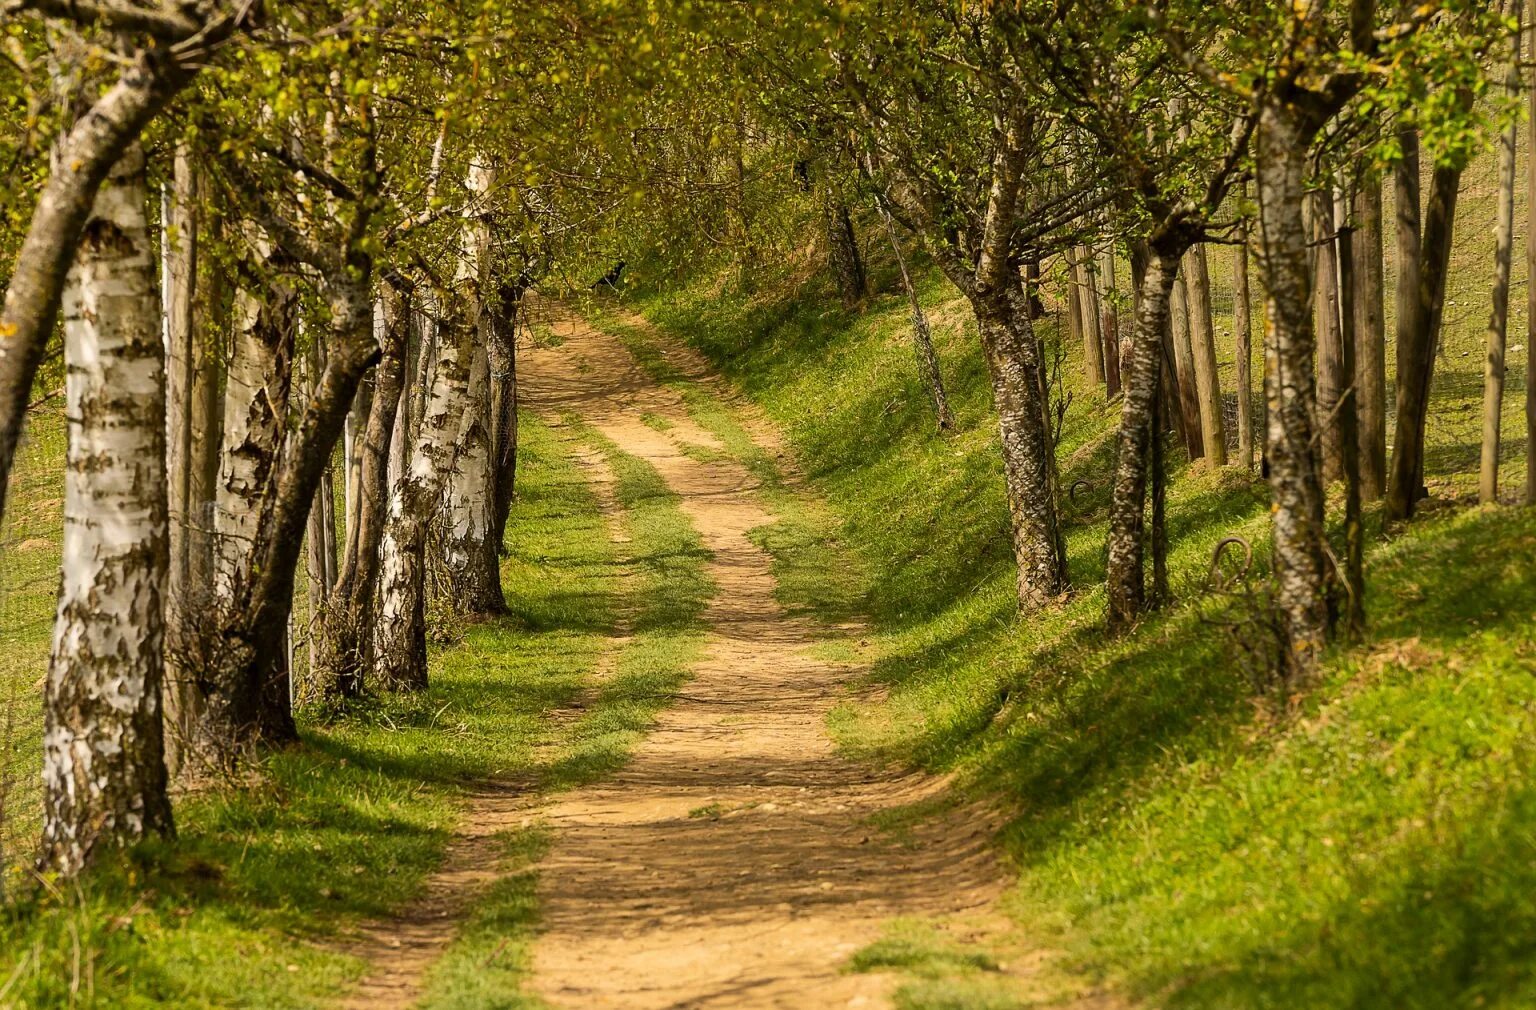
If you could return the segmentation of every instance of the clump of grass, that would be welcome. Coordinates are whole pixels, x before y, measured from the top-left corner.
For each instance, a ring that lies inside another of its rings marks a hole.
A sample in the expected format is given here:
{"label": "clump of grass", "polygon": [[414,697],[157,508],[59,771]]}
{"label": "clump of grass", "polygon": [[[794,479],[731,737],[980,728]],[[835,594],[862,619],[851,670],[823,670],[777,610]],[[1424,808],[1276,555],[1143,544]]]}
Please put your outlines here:
{"label": "clump of grass", "polygon": [[848,963],[848,971],[867,972],[898,968],[925,978],[939,978],[956,974],[979,972],[997,972],[1001,968],[996,958],[986,951],[964,947],[940,935],[935,929],[921,922],[899,922],[888,928],[886,936],[856,952]]}

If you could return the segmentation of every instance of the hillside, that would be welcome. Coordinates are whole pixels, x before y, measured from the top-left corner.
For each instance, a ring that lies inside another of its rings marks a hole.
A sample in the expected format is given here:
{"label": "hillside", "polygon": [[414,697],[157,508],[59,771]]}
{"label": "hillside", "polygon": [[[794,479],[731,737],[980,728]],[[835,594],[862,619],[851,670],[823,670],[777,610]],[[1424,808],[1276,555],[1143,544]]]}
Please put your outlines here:
{"label": "hillside", "polygon": [[[784,603],[836,621],[867,613],[879,701],[845,703],[831,723],[848,754],[957,774],[966,791],[996,800],[1012,818],[1000,838],[1018,878],[1008,906],[1024,929],[1125,990],[1174,1007],[1527,1007],[1536,996],[1531,960],[1536,932],[1536,795],[1529,786],[1532,761],[1536,516],[1520,508],[1438,508],[1400,534],[1371,539],[1367,640],[1333,652],[1321,682],[1284,698],[1263,681],[1258,611],[1243,591],[1212,595],[1205,586],[1213,544],[1234,532],[1258,544],[1255,581],[1264,564],[1266,489],[1245,473],[1182,469],[1171,487],[1169,510],[1176,606],[1117,641],[1101,634],[1104,484],[1114,410],[1079,383],[1070,351],[1063,371],[1073,395],[1061,438],[1062,486],[1078,488],[1066,510],[1075,597],[1052,615],[1016,618],[1000,477],[984,365],[951,290],[931,271],[922,283],[960,424],[952,435],[938,434],[913,364],[905,302],[888,267],[877,273],[879,295],[860,313],[843,312],[819,275],[792,265],[747,297],[720,276],[640,281],[628,299],[662,331],[628,326],[629,344],[665,378],[667,341],[685,339],[784,430],[799,466],[830,505],[832,519],[780,523],[760,535],[779,563]],[[1430,438],[1458,444],[1474,309],[1449,322]],[[1444,495],[1467,487],[1468,453],[1436,453],[1430,481]],[[944,983],[915,983],[904,1006],[979,1006]],[[1467,226],[1460,252],[1469,289],[1478,230]]]}

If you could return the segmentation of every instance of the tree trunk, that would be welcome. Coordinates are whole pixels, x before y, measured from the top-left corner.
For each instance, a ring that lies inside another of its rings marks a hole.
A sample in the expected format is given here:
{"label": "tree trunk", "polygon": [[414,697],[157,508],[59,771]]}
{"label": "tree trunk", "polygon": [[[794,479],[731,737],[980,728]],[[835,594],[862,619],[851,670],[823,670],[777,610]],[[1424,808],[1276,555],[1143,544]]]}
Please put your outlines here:
{"label": "tree trunk", "polygon": [[1121,353],[1118,310],[1116,304],[1117,289],[1114,245],[1110,244],[1101,257],[1100,281],[1101,289],[1098,300],[1101,307],[1100,326],[1103,359],[1105,364],[1107,398],[1112,398],[1119,394],[1122,388]]}
{"label": "tree trunk", "polygon": [[868,280],[848,206],[828,187],[823,200],[823,211],[829,251],[829,258],[844,308],[851,310],[857,307],[868,294]]}
{"label": "tree trunk", "polygon": [[[1422,254],[1422,225],[1420,151],[1419,134],[1415,127],[1399,132],[1399,143],[1404,155],[1394,167],[1394,183],[1396,211],[1395,233],[1397,258],[1396,293],[1396,388],[1399,401],[1406,381],[1404,347],[1415,347],[1422,342],[1422,335],[1414,331],[1419,324],[1418,303]],[[1390,469],[1385,490],[1384,497],[1390,492]],[[1414,474],[1415,487],[1411,496],[1417,498],[1417,474]],[[1392,506],[1389,502],[1386,506],[1389,514]]]}
{"label": "tree trunk", "polygon": [[[450,608],[462,617],[504,613],[506,606],[500,581],[499,546],[493,539],[494,480],[491,435],[491,388],[486,336],[493,314],[487,301],[491,250],[490,224],[482,217],[465,222],[463,248],[452,296],[459,304],[455,317],[468,333],[450,335],[450,341],[470,341],[471,353],[456,363],[467,369],[452,456],[442,494],[442,559]],[[472,166],[467,187],[474,193],[487,193],[492,183],[493,171],[480,165]]]}
{"label": "tree trunk", "polygon": [[207,419],[200,417],[207,366],[200,348],[196,317],[200,235],[198,179],[184,147],[178,146],[174,153],[172,186],[164,195],[162,211],[161,270],[166,358],[166,436],[169,554],[165,603],[165,636],[162,692],[166,727],[165,740],[166,763],[173,777],[180,768],[183,741],[190,740],[195,692],[190,687],[193,672],[182,664],[187,641],[196,635],[195,620],[210,603],[209,584],[197,580],[206,574],[206,566],[193,564],[207,542],[199,531],[207,488],[200,487],[204,454],[200,451],[199,434]]}
{"label": "tree trunk", "polygon": [[1163,357],[1161,335],[1167,325],[1180,253],[1169,254],[1145,254],[1146,267],[1138,281],[1135,320],[1126,365],[1109,522],[1107,553],[1108,626],[1115,631],[1131,626],[1146,608],[1144,564],[1144,527],[1149,465],[1152,459],[1154,442],[1163,438],[1157,416]]}
{"label": "tree trunk", "polygon": [[[1363,638],[1365,627],[1364,539],[1360,469],[1360,435],[1358,417],[1358,386],[1352,386],[1345,392],[1338,419],[1341,435],[1341,476],[1344,481],[1346,502],[1344,587],[1346,591],[1346,627],[1349,640],[1358,642]],[[1341,373],[1346,376],[1357,375],[1356,320],[1360,317],[1353,300],[1358,288],[1353,272],[1357,258],[1353,248],[1354,232],[1345,219],[1347,209],[1341,193],[1337,210],[1343,226],[1338,229],[1336,254],[1339,266]]]}
{"label": "tree trunk", "polygon": [[1360,494],[1367,501],[1380,500],[1385,486],[1386,462],[1386,376],[1382,199],[1380,179],[1366,176],[1363,165],[1354,198],[1354,232],[1351,242],[1353,252],[1355,360],[1354,381],[1359,429]]}
{"label": "tree trunk", "polygon": [[1211,289],[1207,261],[1203,246],[1197,245],[1184,255],[1184,272],[1188,279],[1188,302],[1194,378],[1199,410],[1203,454],[1209,465],[1215,467],[1224,466],[1227,462],[1225,424],[1211,304]]}
{"label": "tree trunk", "polygon": [[1015,558],[1018,566],[1017,591],[1021,609],[1027,612],[1047,606],[1070,589],[1056,506],[1054,469],[1046,404],[1040,401],[1038,376],[1043,367],[1036,338],[1027,316],[1027,300],[1020,285],[1016,306],[999,297],[976,306],[980,334],[992,377],[994,400],[998,413]]}
{"label": "tree trunk", "polygon": [[498,294],[499,309],[490,323],[490,338],[487,345],[491,387],[491,428],[494,492],[492,539],[500,554],[506,554],[506,531],[516,488],[519,408],[516,339],[529,282],[526,276],[513,283],[503,284]]}
{"label": "tree trunk", "polygon": [[372,666],[368,650],[372,643],[373,613],[377,588],[381,545],[388,506],[388,451],[403,384],[403,366],[408,318],[396,294],[388,289],[379,310],[383,322],[380,360],[375,370],[370,410],[359,446],[358,480],[355,489],[355,518],[344,562],[324,611],[319,633],[318,662],[311,675],[327,697],[352,698],[362,695],[365,672]]}
{"label": "tree trunk", "polygon": [[1190,460],[1198,460],[1204,455],[1204,438],[1202,430],[1200,400],[1194,373],[1195,368],[1189,308],[1189,291],[1185,271],[1181,268],[1175,279],[1172,293],[1170,317],[1174,368],[1172,374],[1178,397],[1177,405],[1182,420],[1181,429]]}
{"label": "tree trunk", "polygon": [[[292,719],[287,717],[288,671],[286,661],[278,667],[276,684],[250,684],[233,672],[249,661],[247,644],[230,635],[229,629],[240,621],[259,571],[261,549],[270,521],[279,455],[282,448],[292,382],[292,355],[298,327],[297,293],[278,280],[259,292],[244,284],[236,293],[224,404],[223,449],[214,520],[216,615],[206,621],[193,660],[200,672],[197,685],[200,723],[197,745],[203,759],[219,768],[234,764],[253,740],[281,740],[293,737]],[[263,239],[252,239],[250,253],[258,264],[272,260],[271,246]],[[280,693],[283,703],[280,714],[271,702]]]}
{"label": "tree trunk", "polygon": [[1340,400],[1346,385],[1344,380],[1340,328],[1338,262],[1332,200],[1329,194],[1320,192],[1310,195],[1310,207],[1315,253],[1313,258],[1315,281],[1314,292],[1318,369],[1318,423],[1320,428],[1324,480],[1329,483],[1342,477],[1343,441],[1338,417]]}
{"label": "tree trunk", "polygon": [[429,456],[423,454],[421,440],[426,439],[429,450],[438,444],[423,421],[430,411],[437,418],[445,416],[440,402],[451,395],[440,385],[448,380],[432,366],[438,355],[435,326],[425,313],[415,313],[420,343],[411,373],[415,380],[403,387],[390,442],[390,502],[382,543],[378,619],[375,624],[374,671],[378,685],[385,690],[418,690],[427,686],[425,611],[425,525],[438,494],[441,477]]}
{"label": "tree trunk", "polygon": [[1536,16],[1532,17],[1532,26],[1526,31],[1529,38],[1528,56],[1531,69],[1527,83],[1528,105],[1527,114],[1529,123],[1526,190],[1527,208],[1526,259],[1527,267],[1527,317],[1525,414],[1526,426],[1526,475],[1524,500],[1527,505],[1536,505]]}
{"label": "tree trunk", "polygon": [[62,572],[51,660],[46,681],[44,752],[44,824],[39,863],[43,869],[74,875],[104,850],[173,830],[163,752],[161,697],[164,592],[168,555],[163,341],[155,285],[154,247],[146,218],[147,187],[142,149],[131,145],[99,188],[63,292],[69,440],[66,464]]}
{"label": "tree trunk", "polygon": [[[1513,244],[1514,195],[1518,123],[1510,123],[1500,138],[1499,153],[1498,198],[1495,238],[1495,262],[1492,303],[1485,362],[1482,438],[1480,468],[1480,500],[1485,503],[1497,501],[1501,442],[1501,418],[1503,403],[1510,277]],[[1519,46],[1517,37],[1515,56],[1507,71],[1506,86],[1511,95],[1517,93],[1519,85]],[[1522,17],[1522,0],[1513,0],[1510,6],[1517,23]]]}
{"label": "tree trunk", "polygon": [[1104,384],[1107,380],[1098,301],[1092,282],[1091,252],[1087,247],[1076,247],[1071,264],[1071,286],[1077,308],[1080,332],[1084,355],[1086,377],[1092,385]]}
{"label": "tree trunk", "polygon": [[281,743],[297,737],[290,705],[286,634],[291,614],[294,578],[310,506],[323,475],[330,471],[330,460],[362,378],[378,359],[378,345],[373,341],[370,261],[355,252],[345,273],[323,279],[329,317],[327,361],[290,437],[283,443],[267,517],[260,530],[248,587],[225,632],[228,662],[218,670],[219,683],[238,686],[243,704],[227,714],[250,713],[246,721],[225,725],[226,735],[244,750],[256,743]]}
{"label": "tree trunk", "polygon": [[1320,461],[1315,438],[1316,398],[1310,261],[1303,208],[1307,153],[1313,133],[1304,127],[1295,108],[1272,99],[1261,108],[1255,140],[1264,282],[1268,294],[1266,338],[1266,452],[1270,474],[1277,607],[1281,634],[1279,649],[1282,675],[1292,682],[1315,674],[1332,629],[1327,589],[1329,575]]}
{"label": "tree trunk", "polygon": [[1424,445],[1428,406],[1442,313],[1461,172],[1458,168],[1437,167],[1432,174],[1430,195],[1424,212],[1422,251],[1417,277],[1417,296],[1412,305],[1410,324],[1401,335],[1398,350],[1397,414],[1394,435],[1394,446],[1386,497],[1386,516],[1390,521],[1411,518],[1424,485]]}
{"label": "tree trunk", "polygon": [[0,522],[4,517],[9,477],[34,382],[56,320],[68,272],[100,187],[146,125],[191,77],[176,61],[140,55],[123,68],[116,82],[75,120],[55,150],[49,175],[40,193],[14,263],[0,311]]}
{"label": "tree trunk", "polygon": [[[343,463],[344,519],[340,550],[336,552],[340,568],[352,562],[350,552],[356,541],[356,526],[360,504],[359,491],[363,451],[362,445],[367,433],[367,420],[371,412],[372,400],[371,373],[360,383],[344,426],[343,443]],[[375,310],[374,325],[376,341],[382,345],[383,321]]]}
{"label": "tree trunk", "polygon": [[1234,328],[1237,398],[1237,457],[1245,470],[1251,472],[1254,464],[1254,427],[1251,414],[1252,400],[1252,378],[1251,374],[1252,352],[1251,297],[1249,275],[1248,223],[1244,220],[1239,222],[1234,255]]}
{"label": "tree trunk", "polygon": [[940,364],[932,339],[931,330],[914,286],[890,214],[881,206],[889,240],[902,277],[903,286],[909,300],[914,346],[920,372],[934,405],[937,424],[941,431],[952,430],[955,423],[944,386]]}

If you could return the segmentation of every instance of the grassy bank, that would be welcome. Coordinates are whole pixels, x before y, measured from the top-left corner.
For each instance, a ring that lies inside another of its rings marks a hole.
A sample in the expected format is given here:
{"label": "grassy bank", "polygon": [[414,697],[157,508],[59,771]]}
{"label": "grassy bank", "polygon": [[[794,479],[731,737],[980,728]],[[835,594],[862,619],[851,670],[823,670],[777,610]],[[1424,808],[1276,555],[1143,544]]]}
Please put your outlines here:
{"label": "grassy bank", "polygon": [[[922,280],[960,427],[941,437],[912,361],[905,304],[883,272],[883,293],[863,313],[847,314],[819,279],[792,279],[750,298],[708,277],[646,289],[642,270],[630,302],[668,333],[689,342],[786,433],[800,469],[829,505],[833,522],[777,544],[781,565],[803,573],[810,585],[787,583],[788,602],[840,616],[849,598],[816,572],[857,573],[856,604],[875,624],[873,679],[889,688],[881,702],[843,706],[832,727],[850,754],[957,773],[964,790],[1000,797],[1015,816],[999,838],[1019,877],[1008,906],[1037,942],[1065,950],[1065,962],[1151,1004],[1178,1007],[1526,1007],[1536,1000],[1536,795],[1531,790],[1536,673],[1536,516],[1523,509],[1471,510],[1428,518],[1371,550],[1368,641],[1333,651],[1323,681],[1283,703],[1260,693],[1262,632],[1249,599],[1203,592],[1214,542],[1235,531],[1261,545],[1267,537],[1267,492],[1242,473],[1179,469],[1170,494],[1171,563],[1180,604],[1117,641],[1101,635],[1104,524],[1113,409],[1063,367],[1072,397],[1060,441],[1069,550],[1077,596],[1056,611],[1019,620],[1013,606],[1006,515],[985,371],[963,309],[934,274]],[[902,998],[910,1008],[1019,1006],[962,973],[952,980],[914,979]],[[654,342],[653,370],[667,341],[633,330],[630,341]],[[1445,487],[1464,481],[1465,473],[1443,471]]]}
{"label": "grassy bank", "polygon": [[[620,763],[641,730],[680,682],[698,644],[693,622],[709,589],[696,543],[670,499],[629,490],[656,484],[637,461],[614,458],[622,473],[619,516],[634,540],[620,551],[572,452],[582,436],[529,421],[522,431],[523,466],[503,573],[512,615],[466,629],[459,644],[432,656],[432,687],[418,696],[383,699],[335,726],[305,726],[303,743],[268,759],[259,784],[181,799],[176,842],[142,846],[119,870],[95,875],[84,887],[11,879],[12,903],[0,911],[0,1007],[314,1007],[344,989],[363,967],[332,942],[350,923],[389,914],[411,898],[438,862],[456,823],[465,785],[489,778],[526,782],[529,789],[559,788],[602,774]],[[432,1006],[485,1006],[472,987],[490,983],[511,992],[533,916],[526,862],[541,842],[535,825],[505,838],[507,879],[484,899],[456,948],[432,976]],[[675,610],[646,622],[650,599],[666,600]],[[614,635],[626,613],[636,635],[625,644]],[[499,946],[480,950],[487,922],[496,927]],[[550,718],[581,700],[579,719]],[[597,686],[591,680],[600,667],[614,671]]]}

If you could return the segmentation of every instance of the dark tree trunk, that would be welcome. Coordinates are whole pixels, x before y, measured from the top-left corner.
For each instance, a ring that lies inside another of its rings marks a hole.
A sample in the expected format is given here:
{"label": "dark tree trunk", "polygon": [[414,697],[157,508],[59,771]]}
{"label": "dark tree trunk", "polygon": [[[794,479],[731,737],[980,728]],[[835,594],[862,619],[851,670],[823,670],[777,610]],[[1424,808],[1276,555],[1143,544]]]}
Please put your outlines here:
{"label": "dark tree trunk", "polygon": [[491,427],[494,495],[493,518],[493,539],[501,555],[506,553],[506,529],[515,494],[518,444],[518,390],[516,338],[528,285],[526,279],[520,279],[515,283],[502,285],[499,294],[499,310],[491,323],[488,350],[491,379]]}
{"label": "dark tree trunk", "polygon": [[[1514,198],[1518,125],[1512,122],[1500,136],[1498,190],[1495,235],[1495,264],[1484,371],[1484,394],[1480,478],[1480,500],[1485,503],[1497,502],[1501,446],[1501,428],[1506,366],[1505,362],[1508,328],[1509,293],[1513,246]],[[1517,35],[1512,59],[1506,74],[1506,91],[1513,97],[1518,91],[1520,80],[1519,39]],[[1514,0],[1509,6],[1517,23],[1521,17],[1523,6],[1522,0]]]}
{"label": "dark tree trunk", "polygon": [[1397,407],[1393,452],[1386,496],[1386,516],[1390,521],[1411,518],[1423,487],[1425,436],[1428,406],[1441,320],[1461,171],[1455,168],[1437,167],[1432,175],[1431,190],[1424,214],[1422,253],[1417,274],[1417,296],[1413,303],[1408,327],[1399,329]]}
{"label": "dark tree trunk", "polygon": [[1218,467],[1226,464],[1226,434],[1211,304],[1210,283],[1207,261],[1203,245],[1195,245],[1184,257],[1184,271],[1188,278],[1189,316],[1194,384],[1198,402],[1203,456],[1210,466]]}
{"label": "dark tree trunk", "polygon": [[[1526,474],[1524,500],[1527,505],[1536,505],[1536,156],[1527,156],[1526,198],[1527,210],[1526,235],[1527,294],[1526,388],[1524,409],[1526,426]],[[1527,114],[1529,126],[1527,132],[1528,152],[1536,150],[1536,17],[1532,18],[1534,26],[1526,31],[1530,38],[1527,53],[1530,69],[1526,83],[1528,98]]]}
{"label": "dark tree trunk", "polygon": [[1117,396],[1122,390],[1121,348],[1119,315],[1116,303],[1117,292],[1115,254],[1113,244],[1102,255],[1100,275],[1102,290],[1100,294],[1101,316],[1100,327],[1106,378],[1106,395],[1110,398]]}
{"label": "dark tree trunk", "polygon": [[1379,179],[1366,176],[1363,170],[1358,179],[1354,202],[1355,229],[1351,242],[1353,252],[1355,361],[1354,382],[1358,402],[1360,490],[1363,499],[1373,501],[1381,498],[1385,487],[1386,461],[1386,413],[1383,232],[1381,183]]}
{"label": "dark tree trunk", "polygon": [[1247,221],[1239,223],[1237,244],[1234,249],[1234,329],[1237,397],[1238,458],[1244,469],[1251,472],[1254,464],[1254,426],[1252,416],[1252,337],[1248,234]]}
{"label": "dark tree trunk", "polygon": [[[1364,635],[1365,621],[1364,599],[1365,587],[1363,562],[1364,546],[1360,468],[1360,429],[1358,417],[1358,386],[1345,391],[1338,422],[1341,433],[1341,472],[1346,492],[1344,589],[1346,593],[1345,619],[1347,634],[1351,640],[1358,641]],[[1353,247],[1354,231],[1347,225],[1338,231],[1337,254],[1339,266],[1341,365],[1342,375],[1357,375],[1356,346],[1357,342],[1356,321],[1359,317],[1354,301],[1358,287],[1353,271],[1357,258]]]}
{"label": "dark tree trunk", "polygon": [[1173,368],[1172,372],[1181,422],[1180,428],[1190,460],[1196,460],[1204,456],[1204,440],[1201,421],[1200,401],[1194,374],[1195,364],[1191,328],[1187,279],[1182,268],[1174,282],[1171,299],[1170,327]]}
{"label": "dark tree trunk", "polygon": [[1329,483],[1342,477],[1343,439],[1338,417],[1340,399],[1347,384],[1344,378],[1340,325],[1337,241],[1333,218],[1333,200],[1327,192],[1311,194],[1310,205],[1315,252],[1314,260],[1315,274],[1314,300],[1318,351],[1318,408],[1324,480]]}
{"label": "dark tree trunk", "polygon": [[1070,273],[1070,286],[1076,311],[1079,335],[1082,342],[1085,366],[1085,376],[1091,385],[1104,384],[1107,380],[1097,294],[1094,288],[1090,250],[1086,247],[1077,247],[1073,252]]}
{"label": "dark tree trunk", "polygon": [[851,310],[857,307],[868,294],[868,281],[856,234],[848,206],[829,189],[824,199],[823,208],[830,260],[844,307]]}
{"label": "dark tree trunk", "polygon": [[[1418,304],[1422,254],[1422,223],[1420,153],[1419,135],[1416,128],[1408,128],[1398,133],[1402,156],[1394,168],[1394,190],[1396,209],[1395,235],[1396,239],[1396,342],[1398,349],[1396,368],[1396,389],[1400,401],[1406,377],[1403,347],[1418,347],[1424,337],[1416,331],[1419,324]],[[1413,474],[1414,487],[1411,497],[1416,498],[1418,491],[1418,474]],[[1390,469],[1383,495],[1390,493]],[[1390,513],[1391,505],[1389,501],[1386,506]]]}

